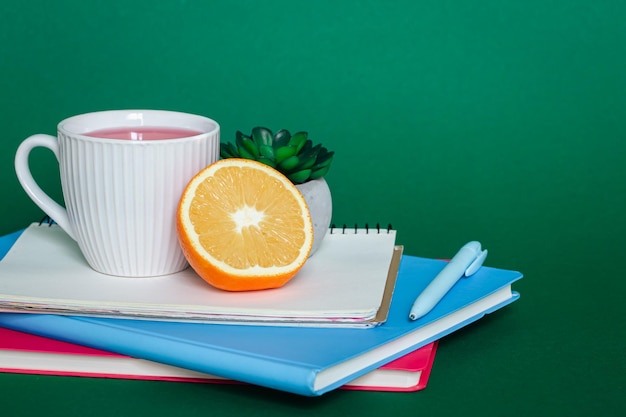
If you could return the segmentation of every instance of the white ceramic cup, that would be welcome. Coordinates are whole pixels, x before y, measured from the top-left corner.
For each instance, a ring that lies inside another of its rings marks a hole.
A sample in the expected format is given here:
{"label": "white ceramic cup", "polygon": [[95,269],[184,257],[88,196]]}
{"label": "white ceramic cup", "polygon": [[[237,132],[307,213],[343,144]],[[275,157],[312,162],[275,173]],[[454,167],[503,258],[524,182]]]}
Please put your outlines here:
{"label": "white ceramic cup", "polygon": [[[188,265],[178,243],[175,224],[176,209],[183,190],[194,175],[219,158],[219,124],[209,118],[185,113],[155,110],[112,110],[73,116],[59,123],[57,137],[41,134],[30,136],[19,145],[15,158],[15,167],[19,182],[33,201],[77,242],[89,265],[96,271],[115,276],[140,277],[166,275],[185,269]],[[66,209],[57,203],[42,190],[33,178],[28,163],[29,153],[36,147],[48,148],[54,153],[59,163],[61,186]],[[84,135],[97,130],[133,126],[150,126],[174,129],[188,129],[199,133],[188,137],[160,140],[131,140],[98,138]]]}

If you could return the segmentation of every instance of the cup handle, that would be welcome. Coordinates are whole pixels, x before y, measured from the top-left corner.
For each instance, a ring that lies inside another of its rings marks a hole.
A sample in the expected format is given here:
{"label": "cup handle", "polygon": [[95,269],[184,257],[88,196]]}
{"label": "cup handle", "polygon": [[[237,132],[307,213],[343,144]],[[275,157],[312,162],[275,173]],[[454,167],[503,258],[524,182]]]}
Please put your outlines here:
{"label": "cup handle", "polygon": [[20,144],[16,152],[15,159],[15,169],[19,182],[33,202],[57,223],[72,239],[76,240],[73,228],[72,229],[66,209],[64,208],[45,193],[35,181],[30,170],[28,161],[30,153],[35,147],[42,147],[50,149],[54,154],[58,163],[59,159],[59,147],[57,138],[53,136],[42,134],[38,134],[29,137]]}

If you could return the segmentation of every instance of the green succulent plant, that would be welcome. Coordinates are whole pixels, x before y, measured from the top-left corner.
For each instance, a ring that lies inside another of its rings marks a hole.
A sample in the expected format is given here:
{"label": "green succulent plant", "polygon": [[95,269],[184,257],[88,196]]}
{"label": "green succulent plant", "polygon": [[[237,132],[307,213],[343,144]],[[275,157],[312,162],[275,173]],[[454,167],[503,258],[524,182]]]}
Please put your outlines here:
{"label": "green succulent plant", "polygon": [[237,130],[235,143],[221,143],[220,148],[220,158],[244,158],[258,161],[274,168],[281,172],[295,184],[299,184],[323,177],[329,170],[334,154],[320,144],[314,145],[308,137],[308,132],[298,132],[292,135],[288,130],[283,129],[273,134],[270,129],[263,127],[255,127],[249,136]]}

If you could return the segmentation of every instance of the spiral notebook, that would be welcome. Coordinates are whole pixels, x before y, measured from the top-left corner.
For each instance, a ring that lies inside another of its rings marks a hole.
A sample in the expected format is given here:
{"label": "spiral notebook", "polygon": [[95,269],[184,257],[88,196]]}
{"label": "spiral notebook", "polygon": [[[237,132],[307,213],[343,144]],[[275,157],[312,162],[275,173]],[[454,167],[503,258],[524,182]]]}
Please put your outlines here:
{"label": "spiral notebook", "polygon": [[0,291],[0,311],[167,320],[214,323],[279,325],[323,327],[373,327],[385,322],[403,249],[395,244],[396,232],[389,228],[332,228],[327,234],[318,250],[306,263],[300,272],[282,288],[270,290],[234,293],[213,288],[199,277],[191,268],[172,275],[147,278],[122,278],[100,274],[89,267],[75,242],[58,225],[34,223],[18,234],[17,240],[0,263],[1,286]]}

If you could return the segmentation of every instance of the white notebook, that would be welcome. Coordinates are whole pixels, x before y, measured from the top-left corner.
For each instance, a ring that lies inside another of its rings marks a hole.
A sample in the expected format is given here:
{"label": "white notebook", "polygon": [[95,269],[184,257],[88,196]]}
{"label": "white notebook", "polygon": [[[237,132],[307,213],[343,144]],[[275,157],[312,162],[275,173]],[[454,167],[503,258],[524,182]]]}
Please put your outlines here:
{"label": "white notebook", "polygon": [[0,263],[0,311],[139,318],[165,320],[277,325],[371,327],[385,321],[403,248],[395,245],[395,230],[380,229],[336,229],[326,235],[319,249],[306,263],[299,273],[282,288],[247,292],[226,292],[210,286],[190,268],[178,273],[161,277],[133,278],[115,277],[98,273],[89,267],[75,242],[59,226],[33,223],[21,235],[11,249]]}

